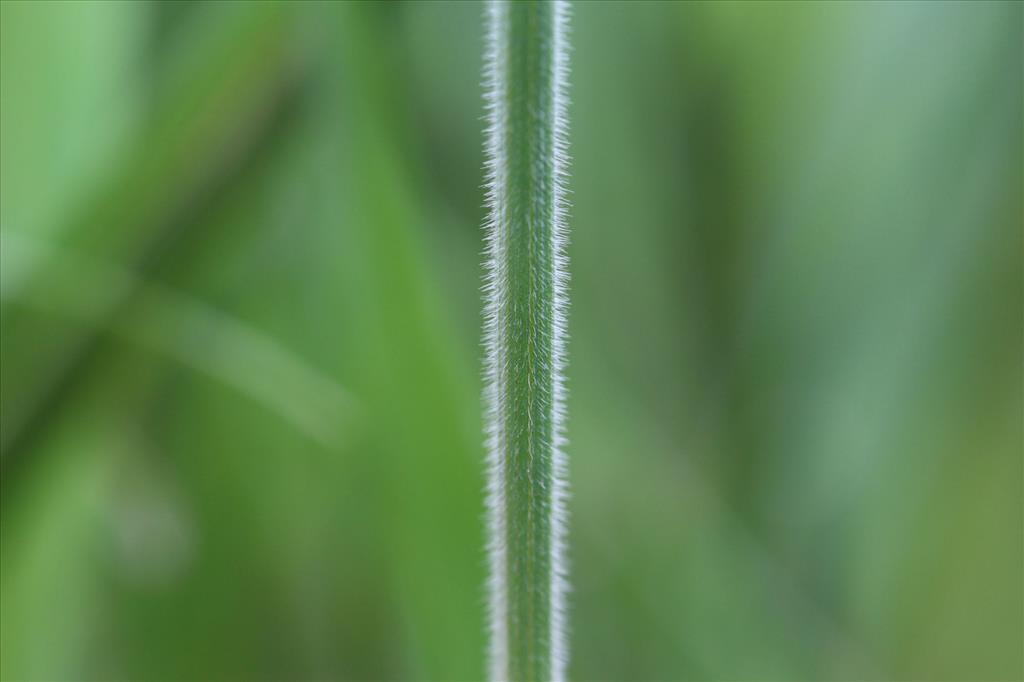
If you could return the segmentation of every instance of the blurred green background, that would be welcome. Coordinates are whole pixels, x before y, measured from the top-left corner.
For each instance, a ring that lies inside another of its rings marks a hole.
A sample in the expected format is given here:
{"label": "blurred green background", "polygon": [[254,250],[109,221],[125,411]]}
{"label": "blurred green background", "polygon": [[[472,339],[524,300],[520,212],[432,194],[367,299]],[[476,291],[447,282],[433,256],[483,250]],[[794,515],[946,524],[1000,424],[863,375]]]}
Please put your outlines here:
{"label": "blurred green background", "polygon": [[[0,300],[0,532],[0,676],[5,680],[479,680],[483,673],[484,580],[480,314],[482,193],[481,7],[475,3],[356,4],[3,2],[0,6]],[[580,680],[1021,680],[1024,645],[1022,158],[1022,3],[576,3],[573,19],[571,413],[572,678]]]}

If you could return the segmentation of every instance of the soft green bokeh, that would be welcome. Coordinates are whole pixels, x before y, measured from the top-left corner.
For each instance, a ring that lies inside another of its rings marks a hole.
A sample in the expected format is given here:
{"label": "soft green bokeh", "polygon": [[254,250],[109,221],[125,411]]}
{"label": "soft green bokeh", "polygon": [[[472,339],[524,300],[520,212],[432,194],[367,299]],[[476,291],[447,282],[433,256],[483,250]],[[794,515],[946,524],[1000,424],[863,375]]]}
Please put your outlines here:
{"label": "soft green bokeh", "polygon": [[[480,680],[484,670],[483,450],[480,365],[482,206],[481,7],[474,3],[4,3],[0,8],[0,672],[2,680]],[[1024,246],[1022,242],[1024,17],[1021,3],[577,3],[572,22],[572,309],[570,326],[571,678],[581,680],[1015,680],[1024,678],[1024,423]]]}

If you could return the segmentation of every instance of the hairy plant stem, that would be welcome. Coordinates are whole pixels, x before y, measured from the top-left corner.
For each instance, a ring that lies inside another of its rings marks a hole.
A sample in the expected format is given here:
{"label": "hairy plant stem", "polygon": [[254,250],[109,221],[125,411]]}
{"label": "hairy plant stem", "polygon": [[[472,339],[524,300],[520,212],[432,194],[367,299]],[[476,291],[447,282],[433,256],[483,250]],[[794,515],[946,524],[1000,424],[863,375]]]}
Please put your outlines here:
{"label": "hairy plant stem", "polygon": [[567,5],[561,1],[506,2],[498,0],[489,4],[486,68],[488,199],[486,301],[487,391],[489,452],[490,674],[492,681],[563,680],[567,661],[565,622],[565,529],[566,467],[563,447],[566,285],[567,279],[564,183],[566,168]]}

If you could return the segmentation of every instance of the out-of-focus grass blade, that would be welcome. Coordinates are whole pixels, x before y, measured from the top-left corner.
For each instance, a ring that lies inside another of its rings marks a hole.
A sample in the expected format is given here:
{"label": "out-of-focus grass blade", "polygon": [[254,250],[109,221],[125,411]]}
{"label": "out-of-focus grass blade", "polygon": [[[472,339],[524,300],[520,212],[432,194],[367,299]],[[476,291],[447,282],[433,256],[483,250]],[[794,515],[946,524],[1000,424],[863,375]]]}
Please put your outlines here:
{"label": "out-of-focus grass blade", "polygon": [[[43,474],[28,485],[3,494],[18,498],[6,506],[2,520],[4,556],[0,566],[0,595],[4,595],[0,618],[0,678],[7,680],[49,679],[81,679],[82,662],[94,654],[103,606],[96,575],[95,552],[103,525],[104,501],[110,478],[110,453],[116,449],[109,423],[99,423],[94,414],[85,409],[52,436],[41,450],[47,456],[38,471]],[[72,448],[78,456],[73,458],[51,456]]]}
{"label": "out-of-focus grass blade", "polygon": [[[351,395],[265,333],[185,295],[153,282],[146,282],[130,270],[64,253],[57,253],[45,244],[23,236],[0,235],[0,301],[21,304],[47,315],[68,316],[98,329],[113,303],[132,291],[133,303],[110,323],[112,332],[219,379],[261,404],[325,447],[338,447],[344,424],[351,416],[354,405]],[[54,268],[45,288],[35,287],[29,291],[7,282],[9,273],[14,276],[20,263],[44,261]],[[38,298],[9,301],[5,298],[29,293]],[[88,288],[78,285],[83,281],[89,282]]]}
{"label": "out-of-focus grass blade", "polygon": [[50,235],[68,228],[72,210],[107,177],[138,131],[143,111],[145,63],[142,58],[150,7],[143,3],[108,3],[89,0],[72,3],[41,3],[16,0],[0,4],[0,182],[4,193],[0,202],[0,229]]}
{"label": "out-of-focus grass blade", "polygon": [[[482,525],[478,395],[474,388],[475,355],[464,356],[438,299],[436,279],[422,249],[425,202],[413,191],[402,148],[397,145],[412,114],[389,21],[393,17],[388,7],[354,3],[333,6],[332,36],[339,76],[329,89],[333,124],[329,134],[346,200],[332,205],[345,265],[343,276],[349,323],[358,333],[350,364],[353,389],[374,419],[375,444],[371,455],[377,462],[379,502],[365,513],[379,516],[384,528],[407,656],[396,663],[399,677],[434,679],[483,679],[482,596],[477,587],[483,582]],[[475,277],[466,284],[477,287]]]}
{"label": "out-of-focus grass blade", "polygon": [[[154,116],[133,145],[131,152],[70,228],[61,231],[62,241],[79,251],[130,267],[144,266],[161,241],[173,238],[181,217],[202,198],[205,189],[230,173],[255,145],[299,73],[298,57],[288,42],[291,12],[286,5],[275,3],[215,3],[195,12],[180,38],[166,81],[168,90],[158,95]],[[0,462],[5,470],[20,438],[26,435],[72,371],[88,347],[94,331],[50,327],[46,321],[19,315],[6,306],[2,312],[5,331],[3,348],[4,380],[0,393],[3,427],[0,437]],[[50,264],[36,261],[11,287],[45,287],[53,274]],[[120,301],[111,301],[109,313],[115,310]],[[18,291],[4,296],[18,299]],[[3,229],[18,230],[16,224]]]}

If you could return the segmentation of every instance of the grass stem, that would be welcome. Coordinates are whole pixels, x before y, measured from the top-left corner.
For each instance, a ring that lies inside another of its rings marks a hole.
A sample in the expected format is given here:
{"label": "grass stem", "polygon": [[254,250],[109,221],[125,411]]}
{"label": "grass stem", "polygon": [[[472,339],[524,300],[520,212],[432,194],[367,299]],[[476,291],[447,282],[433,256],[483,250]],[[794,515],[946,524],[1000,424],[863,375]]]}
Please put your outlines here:
{"label": "grass stem", "polygon": [[568,72],[567,3],[558,1],[496,2],[489,3],[485,79],[488,122],[486,149],[489,216],[487,224],[486,311],[485,317],[489,463],[490,645],[491,680],[564,680],[567,657],[565,617],[566,460],[563,451],[565,337],[567,297],[566,224],[567,122],[566,93]]}

